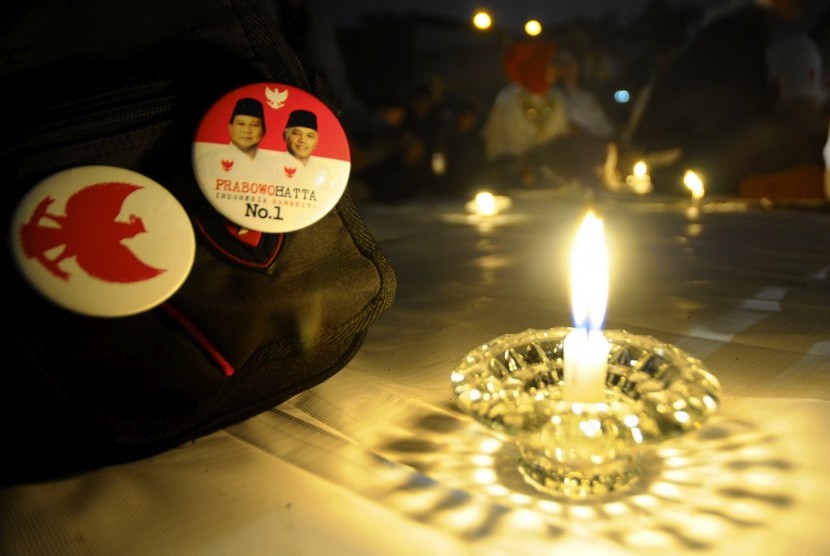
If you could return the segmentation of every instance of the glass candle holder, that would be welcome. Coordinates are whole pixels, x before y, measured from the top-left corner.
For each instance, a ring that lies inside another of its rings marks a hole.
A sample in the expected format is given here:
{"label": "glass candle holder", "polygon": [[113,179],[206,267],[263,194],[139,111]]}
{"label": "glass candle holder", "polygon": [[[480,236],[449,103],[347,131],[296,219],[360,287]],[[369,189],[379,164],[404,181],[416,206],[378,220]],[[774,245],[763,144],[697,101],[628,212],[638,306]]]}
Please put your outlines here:
{"label": "glass candle holder", "polygon": [[697,429],[717,411],[721,389],[719,381],[695,358],[674,346],[663,343],[650,336],[635,335],[619,330],[607,330],[602,332],[611,345],[605,375],[605,399],[599,402],[583,403],[566,400],[563,377],[564,341],[573,328],[561,327],[549,329],[530,329],[520,333],[503,335],[471,351],[451,373],[453,399],[459,408],[502,438],[515,444],[519,455],[518,468],[527,483],[539,490],[559,497],[581,500],[625,492],[641,480],[658,444]]}

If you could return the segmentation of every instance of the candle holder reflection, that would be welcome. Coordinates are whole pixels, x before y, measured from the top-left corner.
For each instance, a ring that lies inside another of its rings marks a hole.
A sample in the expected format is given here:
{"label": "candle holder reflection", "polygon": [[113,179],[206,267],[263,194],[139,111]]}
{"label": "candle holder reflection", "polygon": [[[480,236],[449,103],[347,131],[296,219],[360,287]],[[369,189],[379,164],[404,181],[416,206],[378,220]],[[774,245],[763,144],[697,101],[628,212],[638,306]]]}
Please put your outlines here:
{"label": "candle holder reflection", "polygon": [[515,443],[519,452],[518,467],[526,482],[540,491],[572,500],[583,500],[626,492],[641,479],[655,454],[657,445],[697,429],[718,410],[720,383],[698,360],[679,349],[648,336],[633,335],[619,330],[602,331],[611,346],[605,371],[605,400],[587,404],[566,400],[563,376],[564,342],[572,328],[561,327],[549,329],[532,329],[516,334],[503,335],[471,351],[451,373],[453,399],[461,410],[505,440]]}

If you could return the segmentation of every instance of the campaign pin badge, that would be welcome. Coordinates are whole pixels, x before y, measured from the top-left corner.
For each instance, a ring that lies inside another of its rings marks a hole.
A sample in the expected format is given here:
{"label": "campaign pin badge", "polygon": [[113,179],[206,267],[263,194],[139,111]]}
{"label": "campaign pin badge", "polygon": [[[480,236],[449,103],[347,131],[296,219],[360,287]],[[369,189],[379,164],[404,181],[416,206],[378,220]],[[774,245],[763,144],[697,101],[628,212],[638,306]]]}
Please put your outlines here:
{"label": "campaign pin badge", "polygon": [[146,311],[164,302],[182,285],[190,271],[195,257],[195,237],[189,217],[175,197],[158,183],[134,171],[110,166],[84,166],[61,171],[40,182],[27,193],[17,206],[12,219],[10,234],[13,257],[23,275],[38,292],[59,306],[85,315],[105,317],[122,317]]}
{"label": "campaign pin badge", "polygon": [[223,96],[206,113],[197,130],[192,151],[194,172],[201,190],[213,208],[230,221],[244,229],[267,233],[284,233],[307,227],[324,217],[337,203],[347,186],[351,165],[348,141],[342,126],[332,111],[320,100],[299,88],[283,84],[263,82],[243,86]]}

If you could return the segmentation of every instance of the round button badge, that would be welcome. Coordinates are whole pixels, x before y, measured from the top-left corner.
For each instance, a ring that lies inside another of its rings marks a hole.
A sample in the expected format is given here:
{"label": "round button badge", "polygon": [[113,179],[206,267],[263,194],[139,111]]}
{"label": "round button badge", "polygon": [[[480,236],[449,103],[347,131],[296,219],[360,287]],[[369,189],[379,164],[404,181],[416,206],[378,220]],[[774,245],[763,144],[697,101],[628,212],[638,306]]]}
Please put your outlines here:
{"label": "round button badge", "polygon": [[335,115],[317,98],[298,88],[278,83],[256,83],[239,88],[220,98],[205,115],[197,131],[193,147],[194,172],[203,193],[214,208],[231,222],[248,229],[266,233],[285,233],[309,226],[320,219],[332,209],[345,191],[351,166],[348,142],[345,133]]}
{"label": "round button badge", "polygon": [[195,236],[187,214],[174,196],[158,183],[136,172],[112,166],[85,166],[59,172],[42,181],[29,191],[19,204],[12,218],[11,247],[14,258],[23,275],[36,290],[49,300],[67,309],[90,316],[117,317],[132,315],[151,309],[167,300],[183,283],[190,271],[195,257]]}

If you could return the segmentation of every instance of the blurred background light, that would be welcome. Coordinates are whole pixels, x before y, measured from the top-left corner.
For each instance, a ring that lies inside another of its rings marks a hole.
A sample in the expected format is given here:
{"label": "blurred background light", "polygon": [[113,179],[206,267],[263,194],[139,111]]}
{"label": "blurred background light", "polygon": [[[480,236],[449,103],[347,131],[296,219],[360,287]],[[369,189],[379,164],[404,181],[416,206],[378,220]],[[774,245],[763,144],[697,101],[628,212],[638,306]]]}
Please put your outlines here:
{"label": "blurred background light", "polygon": [[474,26],[478,29],[484,30],[489,29],[492,25],[492,19],[489,13],[483,10],[479,10],[474,14],[473,18],[473,22]]}
{"label": "blurred background light", "polygon": [[537,20],[528,20],[525,24],[524,29],[527,35],[532,36],[536,36],[540,34],[542,30],[542,24]]}

